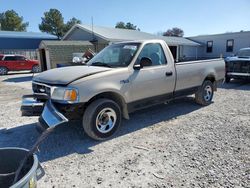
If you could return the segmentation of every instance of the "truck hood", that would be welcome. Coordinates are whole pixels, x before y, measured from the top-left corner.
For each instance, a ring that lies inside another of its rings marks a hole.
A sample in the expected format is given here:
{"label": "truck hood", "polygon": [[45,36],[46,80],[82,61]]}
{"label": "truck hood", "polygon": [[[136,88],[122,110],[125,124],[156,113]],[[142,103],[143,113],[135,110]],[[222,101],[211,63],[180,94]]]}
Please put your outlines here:
{"label": "truck hood", "polygon": [[85,77],[102,72],[111,70],[111,68],[102,67],[94,66],[68,66],[70,67],[65,67],[53,69],[43,72],[39,74],[33,78],[33,81],[47,84],[56,85],[67,85],[74,81],[79,79]]}
{"label": "truck hood", "polygon": [[234,56],[232,57],[228,57],[224,60],[229,61],[250,61],[250,57],[242,57]]}

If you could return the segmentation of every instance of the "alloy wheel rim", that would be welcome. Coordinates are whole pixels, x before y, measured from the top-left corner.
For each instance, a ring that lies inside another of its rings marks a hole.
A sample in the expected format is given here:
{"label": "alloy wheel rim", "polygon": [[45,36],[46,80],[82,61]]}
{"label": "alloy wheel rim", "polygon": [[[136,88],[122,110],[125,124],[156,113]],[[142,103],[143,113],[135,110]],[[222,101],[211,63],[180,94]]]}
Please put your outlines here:
{"label": "alloy wheel rim", "polygon": [[5,74],[5,72],[6,72],[4,68],[0,68],[0,74]]}
{"label": "alloy wheel rim", "polygon": [[116,122],[117,118],[116,114],[114,110],[110,108],[105,108],[99,112],[96,119],[96,127],[98,131],[102,133],[106,133],[112,130]]}
{"label": "alloy wheel rim", "polygon": [[36,74],[39,70],[39,67],[37,66],[34,67],[34,71]]}
{"label": "alloy wheel rim", "polygon": [[205,101],[210,101],[212,97],[212,87],[208,85],[207,85],[204,90],[204,97]]}

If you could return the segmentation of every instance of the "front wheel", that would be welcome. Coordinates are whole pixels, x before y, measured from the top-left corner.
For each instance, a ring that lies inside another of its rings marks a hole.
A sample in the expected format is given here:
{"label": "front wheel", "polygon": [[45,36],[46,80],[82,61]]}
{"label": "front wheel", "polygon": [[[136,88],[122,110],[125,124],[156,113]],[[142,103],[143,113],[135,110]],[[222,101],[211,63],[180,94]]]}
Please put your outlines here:
{"label": "front wheel", "polygon": [[86,134],[90,137],[96,140],[103,140],[107,139],[113,135],[117,130],[119,127],[121,123],[121,110],[119,105],[113,101],[108,99],[97,99],[97,100],[91,103],[87,108],[84,113],[83,118],[83,127]]}
{"label": "front wheel", "polygon": [[8,73],[8,69],[5,67],[0,67],[0,75],[6,75]]}
{"label": "front wheel", "polygon": [[213,98],[214,90],[213,83],[209,80],[205,80],[202,85],[203,86],[200,86],[198,90],[195,94],[195,99],[198,104],[202,105],[206,106],[204,105],[209,105],[211,102]]}
{"label": "front wheel", "polygon": [[225,82],[228,83],[230,82],[231,78],[226,76],[225,78]]}

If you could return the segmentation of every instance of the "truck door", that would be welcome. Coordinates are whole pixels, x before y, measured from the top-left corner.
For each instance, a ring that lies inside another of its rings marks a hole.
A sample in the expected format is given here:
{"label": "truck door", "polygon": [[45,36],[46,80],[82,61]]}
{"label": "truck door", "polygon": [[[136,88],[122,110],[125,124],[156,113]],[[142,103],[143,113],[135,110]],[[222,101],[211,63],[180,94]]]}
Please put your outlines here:
{"label": "truck door", "polygon": [[136,103],[139,101],[143,102],[138,105],[143,105],[144,101],[146,103],[145,105],[156,102],[160,100],[162,101],[166,98],[171,98],[172,96],[175,84],[175,73],[171,64],[173,62],[167,62],[167,60],[161,44],[159,43],[149,43],[144,46],[137,59],[135,64],[139,64],[142,57],[150,58],[152,62],[152,66],[145,66],[139,70],[135,70],[131,76],[131,80],[132,84],[131,93],[134,102]]}

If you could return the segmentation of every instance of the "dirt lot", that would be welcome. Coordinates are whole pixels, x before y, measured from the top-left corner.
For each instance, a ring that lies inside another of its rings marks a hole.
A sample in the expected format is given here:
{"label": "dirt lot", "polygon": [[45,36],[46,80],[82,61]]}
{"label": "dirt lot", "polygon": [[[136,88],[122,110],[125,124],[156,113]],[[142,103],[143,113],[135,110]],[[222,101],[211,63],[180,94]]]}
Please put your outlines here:
{"label": "dirt lot", "polygon": [[[194,103],[193,98],[189,97],[177,100],[166,105],[162,105],[137,112],[131,115],[131,119],[124,121],[118,134],[113,138],[104,142],[97,142],[90,139],[84,134],[82,129],[77,122],[58,127],[40,147],[39,159],[47,174],[39,182],[39,187],[250,187],[250,83],[242,82],[235,82],[222,86],[215,95],[213,104],[206,107],[202,107]],[[31,93],[31,74],[17,74],[17,75],[0,76],[0,147],[15,146],[29,148],[39,135],[35,128],[37,117],[22,117],[19,110],[21,102],[21,95]]]}

